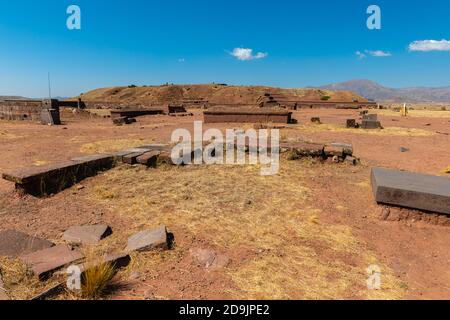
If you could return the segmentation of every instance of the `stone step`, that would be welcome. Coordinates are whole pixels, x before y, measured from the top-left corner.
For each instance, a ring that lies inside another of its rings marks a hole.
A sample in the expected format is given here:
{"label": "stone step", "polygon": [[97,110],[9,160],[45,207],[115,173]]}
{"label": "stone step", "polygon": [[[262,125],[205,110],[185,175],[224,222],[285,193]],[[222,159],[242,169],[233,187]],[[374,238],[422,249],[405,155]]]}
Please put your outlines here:
{"label": "stone step", "polygon": [[435,176],[401,171],[383,168],[372,168],[371,179],[373,193],[376,201],[380,203],[398,206],[445,214],[450,214],[450,179],[446,177]]}

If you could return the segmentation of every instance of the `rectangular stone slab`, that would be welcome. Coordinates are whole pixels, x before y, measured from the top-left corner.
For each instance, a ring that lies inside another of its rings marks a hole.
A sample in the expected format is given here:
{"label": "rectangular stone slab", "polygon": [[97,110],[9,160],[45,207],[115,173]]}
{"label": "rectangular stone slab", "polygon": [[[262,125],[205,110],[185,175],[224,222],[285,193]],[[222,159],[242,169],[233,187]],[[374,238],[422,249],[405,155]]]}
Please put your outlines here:
{"label": "rectangular stone slab", "polygon": [[372,187],[375,200],[379,203],[387,204],[416,209],[445,214],[450,214],[450,178],[429,175],[416,173],[404,172],[390,169],[380,168],[373,168],[371,176]]}
{"label": "rectangular stone slab", "polygon": [[12,257],[16,257],[27,254],[37,251],[53,247],[54,245],[52,242],[29,235],[18,231],[12,230],[8,230],[0,232],[0,256]]}
{"label": "rectangular stone slab", "polygon": [[79,252],[75,250],[71,250],[68,246],[64,245],[60,245],[51,248],[39,251],[20,257],[20,259],[30,267],[33,272],[40,280],[44,280],[50,276],[53,272],[58,270],[65,266],[75,262],[82,259],[83,255]]}
{"label": "rectangular stone slab", "polygon": [[131,252],[136,251],[141,252],[162,249],[164,250],[169,248],[169,240],[167,230],[165,226],[161,226],[158,228],[153,230],[149,230],[141,232],[132,236],[128,240],[128,244],[125,250],[127,252]]}
{"label": "rectangular stone slab", "polygon": [[110,155],[96,155],[84,157],[75,158],[71,161],[64,162],[48,166],[23,168],[8,172],[3,174],[3,179],[16,183],[16,189],[20,189],[29,194],[36,196],[42,196],[57,193],[79,182],[88,177],[96,175],[99,171],[109,169],[114,166],[114,157]]}
{"label": "rectangular stone slab", "polygon": [[64,240],[70,243],[79,244],[96,245],[103,239],[112,234],[111,228],[107,225],[103,224],[97,225],[73,226],[64,232],[63,237]]}

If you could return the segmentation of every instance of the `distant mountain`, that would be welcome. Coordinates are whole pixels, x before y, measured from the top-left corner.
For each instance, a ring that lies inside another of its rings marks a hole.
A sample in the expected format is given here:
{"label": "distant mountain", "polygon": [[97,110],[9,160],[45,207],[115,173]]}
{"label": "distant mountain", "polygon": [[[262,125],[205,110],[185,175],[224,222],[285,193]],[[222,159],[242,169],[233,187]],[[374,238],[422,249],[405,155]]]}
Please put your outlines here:
{"label": "distant mountain", "polygon": [[29,99],[29,98],[18,96],[1,96],[0,94],[0,100],[25,100]]}
{"label": "distant mountain", "polygon": [[430,87],[415,87],[398,89],[385,87],[375,82],[367,80],[353,80],[345,82],[332,84],[321,87],[321,89],[334,90],[346,90],[351,91],[368,99],[378,101],[414,102],[445,102],[450,103],[450,87],[440,87],[436,88]]}

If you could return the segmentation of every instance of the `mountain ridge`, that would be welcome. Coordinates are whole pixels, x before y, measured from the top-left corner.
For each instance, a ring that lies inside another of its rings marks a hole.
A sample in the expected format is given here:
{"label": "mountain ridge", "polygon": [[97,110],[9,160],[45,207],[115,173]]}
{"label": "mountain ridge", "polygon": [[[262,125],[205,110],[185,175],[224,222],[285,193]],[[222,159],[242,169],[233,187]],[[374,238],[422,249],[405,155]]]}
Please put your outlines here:
{"label": "mountain ridge", "polygon": [[416,87],[396,88],[392,88],[384,86],[374,81],[363,79],[357,79],[338,83],[335,83],[319,87],[320,89],[327,90],[344,90],[351,91],[370,100],[381,101],[406,102],[450,102],[450,86],[442,87],[426,87],[420,86]]}

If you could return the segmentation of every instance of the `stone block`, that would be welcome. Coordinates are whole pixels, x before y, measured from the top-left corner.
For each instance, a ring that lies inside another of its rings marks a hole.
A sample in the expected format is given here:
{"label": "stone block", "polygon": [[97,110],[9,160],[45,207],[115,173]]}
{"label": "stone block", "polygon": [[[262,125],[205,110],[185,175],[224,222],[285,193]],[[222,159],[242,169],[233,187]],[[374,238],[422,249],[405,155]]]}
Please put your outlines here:
{"label": "stone block", "polygon": [[346,124],[346,128],[356,128],[357,126],[356,119],[347,119]]}
{"label": "stone block", "polygon": [[45,125],[61,125],[59,109],[45,109],[45,108],[41,110],[40,118],[41,116],[41,123]]}
{"label": "stone block", "polygon": [[363,120],[362,123],[361,128],[366,129],[381,129],[382,127],[380,122],[375,120]]}
{"label": "stone block", "polygon": [[290,142],[288,143],[281,143],[280,146],[280,150],[283,152],[293,152],[299,156],[322,157],[324,154],[324,145],[320,144],[309,143],[303,142]]}
{"label": "stone block", "polygon": [[158,158],[161,152],[154,150],[156,151],[152,151],[145,153],[137,158],[137,162],[140,164],[151,167],[155,167],[157,166]]}
{"label": "stone block", "polygon": [[344,155],[353,155],[353,148],[352,144],[341,143],[337,142],[338,143],[331,143],[330,146],[333,147],[338,148],[342,148],[343,150]]}
{"label": "stone block", "polygon": [[44,280],[48,278],[54,272],[62,268],[79,260],[83,259],[83,255],[79,252],[65,245],[59,245],[57,246],[39,251],[26,255],[20,257],[21,260],[28,265],[33,272],[40,280]]}
{"label": "stone block", "polygon": [[137,158],[143,155],[146,151],[142,150],[141,152],[137,152],[133,153],[123,156],[122,162],[128,164],[133,165],[138,163]]}
{"label": "stone block", "polygon": [[0,256],[13,257],[13,258],[28,254],[37,251],[50,248],[54,246],[52,242],[14,230],[8,230],[0,232]]}
{"label": "stone block", "polygon": [[125,251],[130,252],[136,251],[141,252],[153,250],[165,250],[169,249],[170,245],[169,236],[167,232],[167,228],[164,226],[160,226],[158,229],[144,231],[132,236],[128,240],[128,244]]}
{"label": "stone block", "polygon": [[108,225],[102,224],[97,225],[75,226],[70,227],[64,234],[63,239],[68,242],[75,244],[80,244],[95,245],[99,243],[103,239],[107,237],[113,233],[111,229]]}
{"label": "stone block", "polygon": [[376,114],[364,114],[362,118],[363,120],[374,121],[378,121],[378,115]]}
{"label": "stone block", "polygon": [[450,214],[450,179],[446,177],[435,176],[423,174],[407,172],[382,168],[372,168],[371,179],[373,193],[376,201],[380,203],[433,212],[446,214]]}

